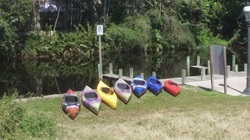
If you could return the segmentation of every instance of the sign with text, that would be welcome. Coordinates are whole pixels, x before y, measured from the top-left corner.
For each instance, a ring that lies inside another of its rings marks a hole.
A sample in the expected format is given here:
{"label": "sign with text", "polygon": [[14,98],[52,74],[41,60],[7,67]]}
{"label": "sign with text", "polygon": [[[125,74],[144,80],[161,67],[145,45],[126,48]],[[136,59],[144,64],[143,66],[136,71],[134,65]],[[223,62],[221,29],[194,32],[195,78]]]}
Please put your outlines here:
{"label": "sign with text", "polygon": [[97,25],[97,35],[99,36],[103,35],[103,25]]}

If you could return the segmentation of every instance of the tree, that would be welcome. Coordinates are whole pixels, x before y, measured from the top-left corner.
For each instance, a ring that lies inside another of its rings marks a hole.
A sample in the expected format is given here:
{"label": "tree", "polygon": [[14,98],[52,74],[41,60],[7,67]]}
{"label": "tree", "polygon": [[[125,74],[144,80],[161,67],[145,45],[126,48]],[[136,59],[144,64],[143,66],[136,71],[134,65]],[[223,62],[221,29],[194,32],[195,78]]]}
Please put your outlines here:
{"label": "tree", "polygon": [[29,18],[30,17],[31,5],[32,4],[30,0],[0,0],[0,33],[1,31],[0,40],[0,57],[7,58],[7,59],[16,54],[14,54],[16,50],[17,49],[15,45],[19,42],[18,37],[22,36],[21,32],[25,31],[25,23]]}

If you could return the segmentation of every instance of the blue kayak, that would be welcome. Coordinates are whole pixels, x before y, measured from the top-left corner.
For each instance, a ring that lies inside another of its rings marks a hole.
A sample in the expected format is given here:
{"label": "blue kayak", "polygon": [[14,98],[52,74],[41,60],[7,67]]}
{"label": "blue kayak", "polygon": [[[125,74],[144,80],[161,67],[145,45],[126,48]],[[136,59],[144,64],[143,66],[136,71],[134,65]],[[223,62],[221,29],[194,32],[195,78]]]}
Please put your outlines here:
{"label": "blue kayak", "polygon": [[137,76],[136,77],[132,79],[131,84],[132,90],[135,95],[139,98],[140,97],[147,91],[147,82],[139,75]]}
{"label": "blue kayak", "polygon": [[147,82],[148,90],[152,92],[153,94],[157,95],[162,91],[163,87],[163,86],[159,80],[159,79],[154,76],[150,76],[149,78],[148,76]]}

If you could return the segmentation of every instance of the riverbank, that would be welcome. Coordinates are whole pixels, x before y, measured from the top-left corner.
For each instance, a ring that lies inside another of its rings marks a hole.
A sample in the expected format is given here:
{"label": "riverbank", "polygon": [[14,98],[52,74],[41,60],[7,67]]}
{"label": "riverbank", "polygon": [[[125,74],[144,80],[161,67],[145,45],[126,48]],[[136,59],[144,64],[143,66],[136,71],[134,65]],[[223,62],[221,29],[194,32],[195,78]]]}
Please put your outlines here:
{"label": "riverbank", "polygon": [[[227,79],[227,95],[238,96],[245,96],[243,93],[243,92],[246,87],[246,72],[233,72],[231,71],[228,78]],[[211,79],[210,75],[205,75],[205,78],[202,82],[200,76],[192,76],[186,77],[186,85],[195,86],[196,87],[206,90],[210,91],[212,90],[211,85]],[[220,93],[224,93],[224,76],[222,75],[214,75],[214,91],[216,91]],[[49,95],[37,97],[21,98],[16,99],[15,101],[20,101],[25,102],[31,100],[47,98],[52,98],[63,97],[64,94],[52,94],[54,95]],[[183,87],[184,85],[182,85],[182,79],[181,77],[178,77],[174,78],[168,78],[179,84]],[[81,95],[81,91],[75,91],[76,94],[80,96]],[[161,79],[159,80],[163,83],[167,79]]]}
{"label": "riverbank", "polygon": [[101,108],[98,117],[82,106],[80,113],[73,122],[62,110],[60,104],[61,98],[55,98],[36,100],[31,100],[28,102],[23,102],[23,106],[31,112],[38,112],[42,113],[56,121],[59,128],[58,132],[63,140],[72,139],[80,139],[84,137],[84,139],[93,139],[100,140],[107,139],[111,140],[136,139],[143,139],[148,140],[154,138],[161,140],[166,139],[239,139],[247,139],[250,135],[249,131],[250,127],[245,121],[250,119],[250,105],[249,107],[250,98],[239,96],[230,96],[216,92],[212,92],[193,86],[186,85],[182,87],[182,91],[178,96],[174,97],[164,91],[157,96],[147,91],[139,100],[134,94],[128,104],[125,104],[118,100],[117,110],[110,109],[107,105],[101,103]]}

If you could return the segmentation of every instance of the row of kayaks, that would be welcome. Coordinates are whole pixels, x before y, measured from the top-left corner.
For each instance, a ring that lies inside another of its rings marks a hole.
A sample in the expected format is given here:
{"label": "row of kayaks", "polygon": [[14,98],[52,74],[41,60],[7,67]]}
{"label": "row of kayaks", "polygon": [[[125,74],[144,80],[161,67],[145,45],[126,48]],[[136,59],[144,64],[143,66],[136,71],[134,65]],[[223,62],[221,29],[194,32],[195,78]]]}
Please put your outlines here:
{"label": "row of kayaks", "polygon": [[81,105],[81,101],[82,101],[83,106],[92,112],[96,115],[98,115],[100,108],[102,102],[106,104],[110,107],[115,110],[117,106],[118,99],[119,99],[125,104],[127,104],[131,98],[133,93],[139,98],[148,90],[154,94],[157,95],[161,93],[163,89],[171,94],[171,95],[176,96],[181,92],[181,89],[179,85],[171,80],[166,80],[162,86],[161,82],[155,76],[151,76],[146,80],[145,80],[139,75],[132,79],[132,80],[130,84],[123,80],[125,79],[119,78],[115,83],[114,88],[112,88],[107,85],[102,81],[100,80],[97,86],[96,90],[89,87],[90,86],[85,86],[81,94],[82,95],[80,100],[74,92],[70,89],[64,94],[62,101],[62,108],[65,113],[68,114],[71,119],[75,119],[80,110]]}
{"label": "row of kayaks", "polygon": [[153,94],[158,95],[162,92],[162,88],[163,89],[171,94],[171,95],[176,96],[181,92],[181,89],[179,85],[173,81],[169,79],[165,81],[163,85],[162,84],[155,76],[151,76],[146,80],[144,80],[139,74],[138,76],[134,78],[131,82],[131,87],[134,94],[139,98],[148,90],[153,93]]}

